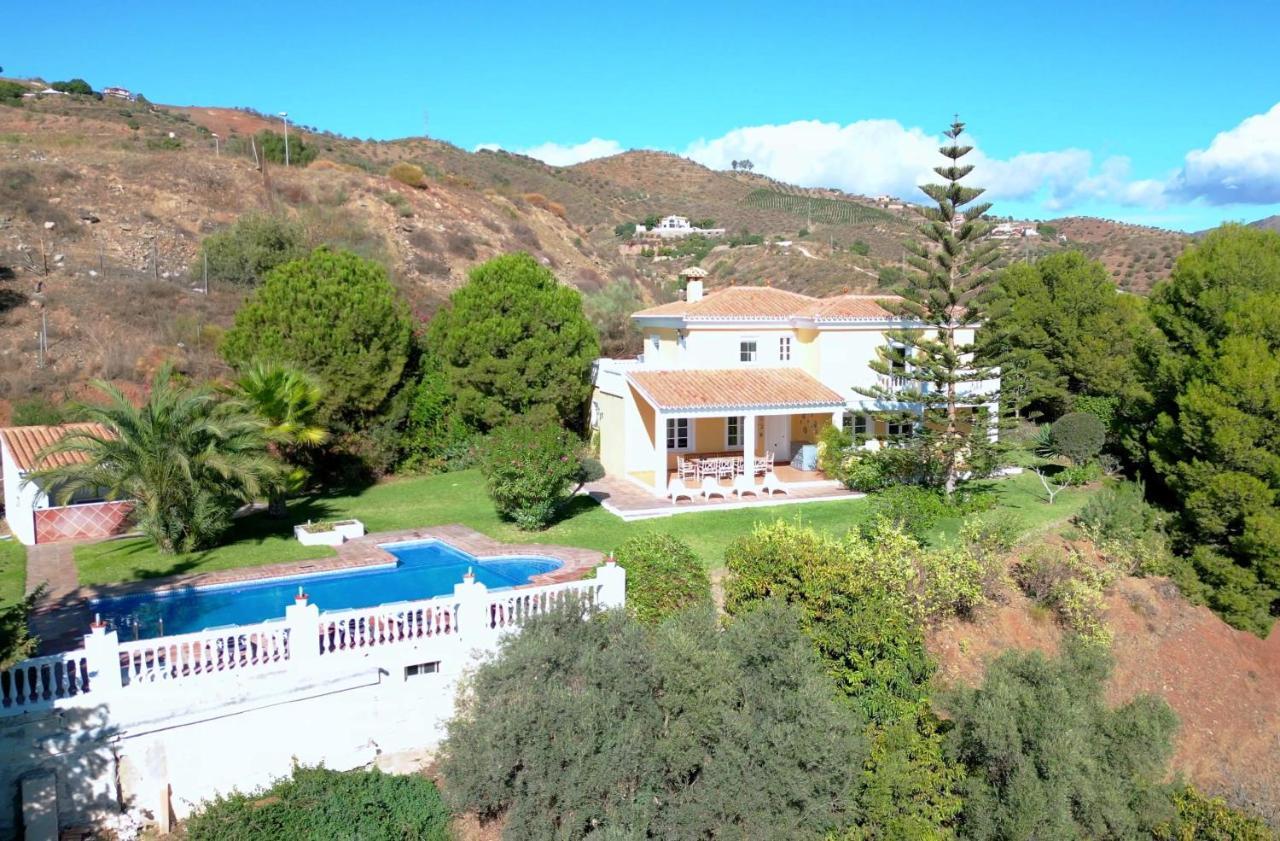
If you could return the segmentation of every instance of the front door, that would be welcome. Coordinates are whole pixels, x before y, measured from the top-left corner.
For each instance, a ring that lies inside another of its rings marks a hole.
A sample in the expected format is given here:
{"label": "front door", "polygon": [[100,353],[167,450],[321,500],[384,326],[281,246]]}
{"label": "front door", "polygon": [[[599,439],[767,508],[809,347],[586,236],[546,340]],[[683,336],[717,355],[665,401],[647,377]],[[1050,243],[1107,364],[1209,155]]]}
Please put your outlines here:
{"label": "front door", "polygon": [[764,417],[764,431],[763,450],[762,455],[772,451],[775,455],[775,462],[786,463],[791,459],[790,444],[790,417],[785,415]]}

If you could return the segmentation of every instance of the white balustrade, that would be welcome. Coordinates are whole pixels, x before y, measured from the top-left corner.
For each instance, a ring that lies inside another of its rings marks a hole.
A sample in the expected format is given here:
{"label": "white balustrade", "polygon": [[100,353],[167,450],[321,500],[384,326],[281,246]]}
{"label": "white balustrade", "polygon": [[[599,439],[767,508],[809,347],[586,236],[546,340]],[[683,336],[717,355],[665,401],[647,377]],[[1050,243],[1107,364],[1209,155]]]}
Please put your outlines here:
{"label": "white balustrade", "polygon": [[491,592],[469,573],[450,596],[323,613],[302,594],[284,610],[285,618],[254,624],[120,643],[117,634],[96,621],[80,649],[63,654],[31,659],[0,672],[0,716],[16,715],[36,707],[61,707],[114,702],[119,692],[129,697],[157,685],[178,684],[216,693],[218,680],[237,676],[305,674],[311,661],[351,652],[367,653],[391,647],[457,640],[469,649],[493,650],[502,635],[519,627],[528,617],[544,614],[576,598],[583,611],[621,606],[625,600],[625,571],[611,561],[597,568],[594,578]]}
{"label": "white balustrade", "polygon": [[33,658],[0,672],[0,708],[6,712],[17,711],[87,694],[90,690],[89,673],[84,649],[60,654]]}
{"label": "white balustrade", "polygon": [[558,608],[572,598],[577,597],[584,612],[605,606],[601,598],[601,592],[604,586],[597,578],[580,580],[529,588],[521,588],[489,597],[482,617],[487,629],[516,628],[529,617],[546,613]]}
{"label": "white balustrade", "polygon": [[122,643],[118,647],[123,686],[126,690],[160,682],[187,680],[236,671],[259,669],[283,663],[289,659],[289,630],[280,620],[251,625]]}
{"label": "white balustrade", "polygon": [[393,644],[458,634],[458,607],[451,597],[442,597],[429,600],[383,605],[375,607],[331,612],[319,615],[319,653],[325,655],[346,651],[360,651]]}

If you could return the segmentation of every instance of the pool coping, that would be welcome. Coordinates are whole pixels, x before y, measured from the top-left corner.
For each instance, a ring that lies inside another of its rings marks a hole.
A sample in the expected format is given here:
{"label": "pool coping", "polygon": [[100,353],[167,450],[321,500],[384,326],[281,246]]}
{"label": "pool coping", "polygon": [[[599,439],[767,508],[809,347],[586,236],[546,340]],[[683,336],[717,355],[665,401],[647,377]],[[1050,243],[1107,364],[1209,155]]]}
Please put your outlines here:
{"label": "pool coping", "polygon": [[394,565],[397,559],[379,545],[413,541],[438,540],[474,556],[479,560],[528,555],[547,558],[561,563],[561,568],[531,577],[528,584],[513,587],[535,586],[581,579],[605,560],[604,554],[594,550],[548,544],[511,544],[498,541],[460,524],[366,534],[337,545],[334,556],[173,576],[115,584],[81,586],[74,594],[74,600],[90,610],[95,600],[192,588],[212,588],[294,577],[332,574]]}

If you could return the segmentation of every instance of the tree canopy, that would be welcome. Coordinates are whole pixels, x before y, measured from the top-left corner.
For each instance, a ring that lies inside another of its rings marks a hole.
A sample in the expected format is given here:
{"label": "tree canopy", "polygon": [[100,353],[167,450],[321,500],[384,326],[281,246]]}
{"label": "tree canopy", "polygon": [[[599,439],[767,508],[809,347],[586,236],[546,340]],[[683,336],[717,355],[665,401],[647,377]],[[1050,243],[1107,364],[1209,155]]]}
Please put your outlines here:
{"label": "tree canopy", "polygon": [[468,283],[456,291],[430,324],[429,345],[449,385],[463,419],[472,427],[486,432],[513,417],[549,406],[567,427],[580,426],[591,387],[590,370],[600,350],[594,330],[583,314],[581,297],[575,289],[558,283],[552,272],[526,253],[502,255],[471,269]]}
{"label": "tree canopy", "polygon": [[1071,409],[1073,395],[1094,395],[1124,400],[1135,398],[1142,388],[1135,366],[1137,346],[1151,338],[1151,327],[1141,298],[1118,291],[1102,263],[1073,250],[1044,257],[1033,263],[1018,263],[998,271],[992,290],[988,318],[978,338],[985,354],[1002,367],[1002,375],[1013,378],[1012,390],[1006,385],[1010,398],[1016,394],[1018,410],[1028,406],[1053,418]]}
{"label": "tree canopy", "polygon": [[257,360],[291,365],[316,376],[325,392],[323,405],[325,416],[347,422],[376,411],[400,382],[411,354],[413,321],[382,266],[346,251],[334,252],[322,246],[304,258],[281,265],[268,274],[264,283],[236,314],[234,326],[225,335],[221,353],[231,365],[241,371]]}
{"label": "tree canopy", "polygon": [[192,278],[202,278],[207,264],[208,276],[211,282],[226,282],[248,286],[257,285],[273,269],[282,264],[306,256],[305,233],[301,225],[278,215],[253,213],[241,217],[229,227],[209,235],[201,243],[201,256],[192,266]]}
{"label": "tree canopy", "polygon": [[710,610],[686,613],[650,629],[618,610],[583,619],[574,607],[530,619],[519,636],[508,637],[495,661],[480,666],[448,728],[441,767],[447,801],[457,810],[474,810],[483,817],[504,815],[506,837],[525,839],[628,838],[819,838],[844,823],[858,769],[866,752],[858,718],[842,706],[791,612],[774,603],[739,617],[722,628]]}
{"label": "tree canopy", "polygon": [[1280,338],[1280,234],[1230,224],[1214,231],[1180,257],[1169,280],[1152,292],[1151,314],[1165,341],[1151,352],[1155,418],[1147,438],[1152,469],[1179,501],[1194,566],[1209,590],[1209,602],[1235,625],[1262,633],[1271,626],[1280,592]]}
{"label": "tree canopy", "polygon": [[954,727],[948,738],[949,749],[968,769],[960,831],[963,837],[973,839],[1046,838],[1065,839],[1126,839],[1151,836],[1156,828],[1174,817],[1171,792],[1163,782],[1178,720],[1167,705],[1153,696],[1142,696],[1111,710],[1103,695],[1110,664],[1107,655],[1094,647],[1072,644],[1060,658],[1051,661],[1039,653],[1008,652],[994,661],[981,688],[954,693],[946,702]]}

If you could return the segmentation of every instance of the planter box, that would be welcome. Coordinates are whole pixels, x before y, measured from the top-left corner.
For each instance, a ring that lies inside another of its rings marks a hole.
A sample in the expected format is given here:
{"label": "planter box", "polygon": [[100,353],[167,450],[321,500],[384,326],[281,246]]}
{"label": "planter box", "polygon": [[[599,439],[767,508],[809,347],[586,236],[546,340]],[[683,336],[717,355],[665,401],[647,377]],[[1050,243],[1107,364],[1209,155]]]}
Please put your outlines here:
{"label": "planter box", "polygon": [[294,525],[295,538],[303,545],[320,545],[337,546],[348,540],[364,536],[365,532],[363,522],[353,519],[329,523],[307,524]]}

